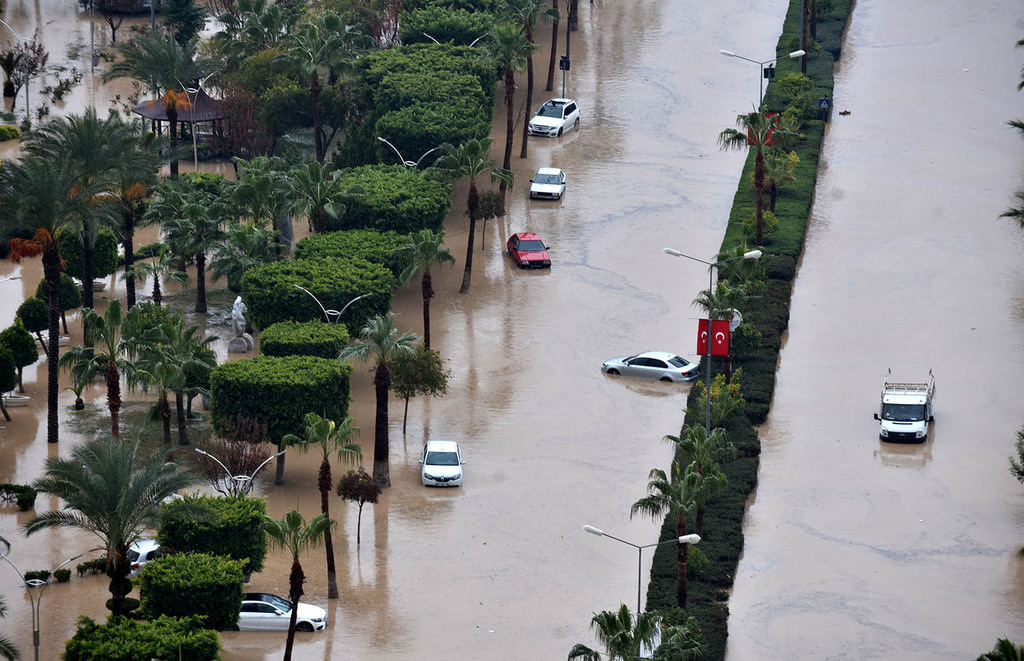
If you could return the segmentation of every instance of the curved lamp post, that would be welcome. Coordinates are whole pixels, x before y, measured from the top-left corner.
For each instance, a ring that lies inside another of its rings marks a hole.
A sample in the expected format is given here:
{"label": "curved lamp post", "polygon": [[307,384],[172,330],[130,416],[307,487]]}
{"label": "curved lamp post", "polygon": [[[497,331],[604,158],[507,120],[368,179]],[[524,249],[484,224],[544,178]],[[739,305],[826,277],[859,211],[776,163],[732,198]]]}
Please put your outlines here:
{"label": "curved lamp post", "polygon": [[760,250],[749,251],[740,256],[712,262],[693,257],[671,248],[665,247],[662,251],[672,256],[688,259],[707,265],[709,274],[707,330],[708,336],[706,343],[706,354],[704,358],[707,364],[707,374],[705,386],[706,412],[706,431],[710,436],[711,430],[711,347],[712,343],[710,336],[712,325],[714,286],[713,276],[715,268],[724,263],[741,259],[760,259],[764,253]]}
{"label": "curved lamp post", "polygon": [[690,534],[659,542],[643,545],[639,545],[619,538],[609,534],[600,529],[590,525],[583,525],[582,530],[588,533],[601,537],[606,537],[620,542],[637,549],[638,553],[637,598],[637,607],[636,614],[639,615],[641,611],[642,560],[642,549],[673,543],[680,544],[696,544],[701,541],[701,537],[696,534]]}
{"label": "curved lamp post", "polygon": [[193,140],[194,158],[194,171],[198,173],[198,160],[197,141],[195,117],[195,106],[198,100],[198,94],[203,90],[202,85],[217,72],[212,72],[199,80],[196,87],[187,87],[178,80],[179,84],[185,92],[187,96],[192,94],[192,100],[190,104],[190,128]]}
{"label": "curved lamp post", "polygon": [[[759,80],[759,97],[758,108],[760,109],[763,93],[765,74],[764,66],[767,64],[772,64],[787,56],[785,55],[764,61],[760,61],[748,58],[727,50],[719,50],[720,54],[725,56],[739,59],[759,65],[761,72]],[[798,59],[806,54],[804,50],[797,50],[788,54],[789,59]],[[774,75],[774,68],[770,69],[772,78]]]}
{"label": "curved lamp post", "polygon": [[196,452],[216,462],[224,471],[230,481],[229,496],[249,495],[253,487],[253,480],[260,470],[272,460],[284,454],[287,450],[282,450],[272,455],[265,460],[254,469],[251,474],[235,475],[215,456],[208,452],[199,448],[195,448]]}
{"label": "curved lamp post", "polygon": [[422,154],[418,160],[414,161],[406,160],[399,150],[385,138],[377,136],[377,140],[389,146],[398,156],[402,164],[407,167],[418,167],[419,165],[426,156],[432,152],[437,150],[440,147],[435,147]]}
{"label": "curved lamp post", "polygon": [[[9,544],[3,541],[5,548],[4,552],[0,553],[0,557],[12,567],[22,580],[30,596],[32,617],[34,654],[35,661],[39,661],[40,636],[39,631],[41,600],[48,582],[40,579],[26,579],[24,574],[13,562],[8,555],[10,548]],[[51,574],[68,564],[82,557],[85,553],[80,553],[64,561],[52,570]],[[35,592],[38,587],[38,593]]]}
{"label": "curved lamp post", "polygon": [[352,304],[361,299],[373,295],[370,293],[362,294],[350,300],[340,311],[331,309],[326,309],[321,302],[311,291],[300,285],[294,284],[293,286],[301,290],[310,296],[316,302],[323,312],[327,323],[336,323],[344,313]]}

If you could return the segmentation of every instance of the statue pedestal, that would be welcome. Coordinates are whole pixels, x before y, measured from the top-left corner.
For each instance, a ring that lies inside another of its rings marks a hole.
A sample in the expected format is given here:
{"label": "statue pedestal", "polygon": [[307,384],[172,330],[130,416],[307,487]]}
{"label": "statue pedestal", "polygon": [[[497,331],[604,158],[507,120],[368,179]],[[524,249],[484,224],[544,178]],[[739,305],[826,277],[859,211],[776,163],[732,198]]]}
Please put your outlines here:
{"label": "statue pedestal", "polygon": [[228,353],[248,353],[252,351],[254,347],[254,341],[252,337],[249,333],[243,333],[242,335],[233,337],[229,342],[228,347]]}

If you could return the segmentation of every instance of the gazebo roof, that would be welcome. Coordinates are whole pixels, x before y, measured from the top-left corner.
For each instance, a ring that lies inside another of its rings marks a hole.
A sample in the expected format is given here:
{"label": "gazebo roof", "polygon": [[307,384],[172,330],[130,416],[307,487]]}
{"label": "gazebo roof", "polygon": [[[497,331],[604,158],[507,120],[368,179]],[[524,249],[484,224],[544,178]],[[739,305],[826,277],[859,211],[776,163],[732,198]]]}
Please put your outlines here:
{"label": "gazebo roof", "polygon": [[[228,114],[224,108],[223,103],[210,97],[204,90],[200,89],[195,96],[189,94],[189,100],[194,105],[179,109],[177,121],[185,123],[197,123],[210,122],[227,118]],[[160,121],[168,121],[166,106],[161,99],[143,101],[134,108],[133,112],[151,120]]]}

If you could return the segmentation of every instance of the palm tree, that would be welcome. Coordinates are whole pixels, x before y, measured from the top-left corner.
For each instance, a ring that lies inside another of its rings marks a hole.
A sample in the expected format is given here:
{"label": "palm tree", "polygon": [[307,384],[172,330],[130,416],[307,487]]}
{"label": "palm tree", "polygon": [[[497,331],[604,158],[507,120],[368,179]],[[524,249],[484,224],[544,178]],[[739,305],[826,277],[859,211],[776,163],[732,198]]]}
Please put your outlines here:
{"label": "palm tree", "polygon": [[717,139],[722,150],[731,149],[742,150],[751,148],[755,150],[754,184],[755,194],[755,246],[763,246],[763,214],[764,208],[763,195],[765,188],[765,152],[772,143],[773,134],[790,132],[779,125],[777,116],[768,116],[765,110],[737,115],[737,128],[729,128],[722,131]]}
{"label": "palm tree", "polygon": [[290,247],[294,238],[291,222],[291,189],[287,171],[284,161],[276,157],[259,156],[248,160],[237,158],[233,160],[237,179],[235,183],[225,182],[225,190],[229,196],[238,215],[249,218],[254,226],[264,229],[271,222],[277,231],[274,241],[281,241]]}
{"label": "palm tree", "polygon": [[[531,54],[538,47],[527,38],[522,20],[515,22],[503,22],[495,23],[489,36],[482,44],[486,59],[500,66],[504,73],[504,96],[506,108],[506,140],[503,164],[503,168],[507,170],[511,169],[511,158],[514,136],[515,113],[514,106],[516,86],[514,71],[524,69],[528,61],[532,64]],[[502,194],[506,189],[507,182],[503,181],[500,187]]]}
{"label": "palm tree", "polygon": [[477,179],[485,173],[489,173],[492,181],[501,181],[511,184],[513,180],[513,173],[505,168],[497,168],[489,153],[492,142],[491,138],[470,140],[457,147],[445,142],[439,148],[441,155],[431,168],[435,175],[449,181],[465,178],[469,181],[467,200],[467,211],[469,218],[469,230],[463,280],[460,293],[468,293],[471,283],[472,261],[476,222],[480,212],[480,197],[476,184]]}
{"label": "palm tree", "polygon": [[59,440],[58,417],[59,377],[58,371],[60,303],[59,288],[63,264],[55,234],[57,229],[63,226],[73,225],[74,207],[81,202],[81,197],[72,195],[73,179],[63,160],[52,161],[36,156],[27,156],[18,163],[7,158],[0,165],[0,207],[6,220],[13,226],[31,229],[34,233],[30,239],[16,238],[9,242],[12,262],[18,263],[25,258],[41,256],[47,291],[48,320],[47,367],[47,442],[56,444]]}
{"label": "palm tree", "polygon": [[413,353],[420,338],[412,333],[401,333],[393,327],[395,313],[389,312],[382,316],[378,315],[368,320],[360,332],[359,339],[343,349],[338,358],[344,362],[353,360],[370,361],[374,364],[374,381],[376,400],[374,435],[374,456],[373,477],[381,487],[390,487],[389,459],[388,400],[391,381],[388,363],[399,355]]}
{"label": "palm tree", "polygon": [[[703,476],[697,471],[692,463],[683,470],[678,460],[673,460],[669,475],[661,469],[652,469],[649,474],[648,495],[631,506],[630,515],[643,514],[656,519],[668,516],[676,520],[676,538],[686,536],[688,522],[695,514],[697,503],[705,491],[713,487],[716,480],[722,479],[715,475]],[[678,605],[685,609],[687,593],[687,571],[689,543],[677,543],[677,595]]]}
{"label": "palm tree", "polygon": [[1019,645],[1006,638],[1001,638],[997,642],[993,650],[978,657],[976,661],[1024,661],[1024,645]]}
{"label": "palm tree", "polygon": [[[362,459],[360,445],[348,442],[359,434],[359,430],[351,417],[347,417],[339,424],[332,420],[323,418],[311,411],[305,415],[305,438],[288,435],[282,440],[286,444],[296,444],[302,453],[313,447],[318,447],[321,453],[321,461],[318,478],[318,487],[321,497],[321,513],[326,518],[330,518],[329,505],[329,496],[333,486],[330,462],[331,455],[336,453],[340,460],[349,461]],[[331,532],[329,528],[324,533],[324,540],[327,565],[328,599],[335,599],[339,597],[336,575],[335,559]]]}
{"label": "palm tree", "polygon": [[[138,280],[140,284],[144,284],[147,278],[152,277],[153,281],[152,290],[152,299],[157,306],[161,306],[163,299],[161,285],[161,279],[177,282],[182,285],[188,282],[188,276],[186,272],[176,269],[180,261],[170,250],[166,245],[162,245],[158,254],[153,260],[140,262],[133,264],[131,271],[133,278]],[[130,274],[126,269],[125,278]]]}
{"label": "palm tree", "polygon": [[627,606],[622,604],[618,611],[604,611],[594,614],[591,623],[599,641],[605,646],[604,654],[580,643],[575,645],[568,656],[568,660],[602,661],[605,657],[611,661],[631,661],[642,658],[652,658],[676,661],[699,658],[703,652],[698,624],[694,618],[688,618],[684,624],[662,627],[662,615],[655,612],[646,612],[638,614],[635,619]]}
{"label": "palm tree", "polygon": [[[499,6],[499,11],[502,16],[508,19],[522,24],[524,38],[532,45],[530,52],[526,54],[526,66],[527,76],[526,97],[524,106],[528,114],[532,108],[533,102],[534,80],[533,51],[538,49],[534,41],[534,26],[541,15],[557,21],[557,9],[544,11],[546,0],[504,0]],[[524,121],[523,125],[520,158],[526,158],[528,153],[528,121]]]}
{"label": "palm tree", "polygon": [[213,255],[210,261],[210,271],[214,278],[226,278],[228,289],[236,293],[240,293],[242,276],[249,270],[258,266],[282,259],[281,246],[278,241],[278,234],[275,230],[260,226],[255,220],[230,224],[220,242],[213,247]]}
{"label": "palm tree", "polygon": [[354,187],[344,191],[339,183],[341,171],[334,169],[332,165],[311,162],[298,165],[290,171],[288,179],[289,190],[293,201],[291,209],[295,213],[308,216],[312,229],[321,234],[328,232],[327,218],[339,219],[346,211],[345,201],[347,197],[359,193],[359,189]]}
{"label": "palm tree", "polygon": [[83,308],[83,319],[86,330],[85,344],[74,347],[65,352],[58,361],[61,367],[72,370],[79,361],[92,361],[99,372],[104,372],[107,391],[107,403],[111,418],[111,433],[114,439],[120,439],[119,414],[122,402],[120,384],[121,373],[126,374],[130,380],[134,378],[135,366],[129,358],[129,344],[123,336],[125,320],[120,301],[113,298],[102,315],[90,308]]}
{"label": "palm tree", "polygon": [[788,152],[774,148],[768,150],[765,154],[765,163],[764,182],[769,194],[768,210],[774,213],[776,209],[776,202],[779,188],[796,181],[795,169],[800,160],[795,151]]}
{"label": "palm tree", "polygon": [[300,556],[303,551],[314,546],[320,542],[333,522],[322,514],[318,514],[306,524],[301,514],[294,510],[289,512],[280,520],[276,520],[268,515],[264,515],[263,527],[272,547],[287,551],[293,557],[289,578],[289,599],[291,603],[291,614],[284,656],[284,661],[290,661],[294,642],[299,601],[303,593],[304,574],[300,561]]}
{"label": "palm tree", "polygon": [[1018,224],[1024,229],[1024,190],[1015,192],[1015,196],[1019,204],[1018,206],[1009,209],[1000,214],[1000,217],[1009,218],[1018,222]]}
{"label": "palm tree", "polygon": [[[728,480],[720,468],[721,463],[730,461],[736,457],[737,451],[735,447],[728,439],[728,432],[723,428],[716,428],[709,435],[703,425],[690,425],[684,427],[680,436],[666,435],[665,439],[675,444],[677,460],[683,463],[692,463],[696,471],[703,476],[713,475],[721,475],[721,482],[715,481],[716,485],[724,486]],[[702,536],[705,506],[708,501],[701,498],[696,501],[695,524],[695,532]],[[714,493],[706,492],[702,494],[710,497]]]}
{"label": "palm tree", "polygon": [[442,246],[444,235],[444,230],[436,232],[430,229],[425,229],[411,236],[407,244],[395,250],[396,254],[406,261],[407,265],[400,275],[401,282],[408,282],[418,271],[422,271],[421,286],[423,305],[424,346],[430,348],[430,301],[434,295],[432,284],[431,269],[435,266],[441,267],[455,263],[455,259],[447,248]]}
{"label": "palm tree", "polygon": [[73,447],[68,458],[52,456],[46,459],[44,476],[32,482],[35,489],[59,497],[64,503],[63,509],[41,513],[24,525],[25,535],[31,535],[44,529],[58,527],[85,530],[99,538],[107,554],[107,575],[110,579],[109,590],[112,596],[110,608],[115,618],[126,614],[125,597],[131,590],[129,548],[141,533],[145,525],[151,525],[163,500],[192,483],[192,476],[179,471],[177,464],[167,462],[167,457],[158,451],[145,459],[139,453],[139,440],[130,446],[113,439],[95,439]]}

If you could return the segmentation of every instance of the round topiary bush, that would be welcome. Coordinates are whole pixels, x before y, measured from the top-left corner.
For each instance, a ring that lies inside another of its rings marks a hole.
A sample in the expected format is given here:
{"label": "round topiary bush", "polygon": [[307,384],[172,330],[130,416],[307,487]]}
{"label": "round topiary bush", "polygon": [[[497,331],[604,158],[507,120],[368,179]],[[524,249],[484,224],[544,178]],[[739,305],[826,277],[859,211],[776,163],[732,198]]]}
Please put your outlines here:
{"label": "round topiary bush", "polygon": [[142,613],[148,620],[163,615],[174,617],[184,617],[195,615],[205,616],[203,627],[218,630],[231,629],[237,621],[242,599],[243,562],[223,556],[200,553],[180,553],[161,557],[147,564],[140,576],[140,593],[142,597]]}
{"label": "round topiary bush", "polygon": [[349,343],[349,333],[344,324],[329,324],[322,321],[299,322],[291,321],[283,321],[269,326],[260,334],[260,353],[269,356],[308,355],[336,360],[342,348]]}

